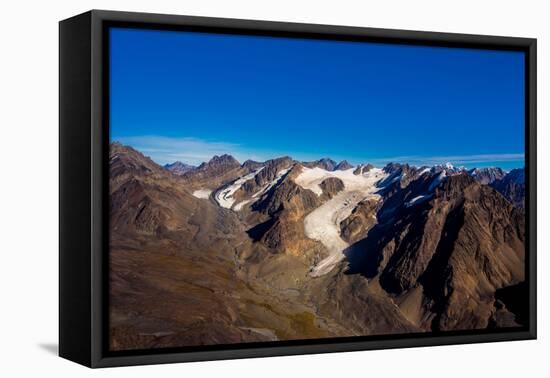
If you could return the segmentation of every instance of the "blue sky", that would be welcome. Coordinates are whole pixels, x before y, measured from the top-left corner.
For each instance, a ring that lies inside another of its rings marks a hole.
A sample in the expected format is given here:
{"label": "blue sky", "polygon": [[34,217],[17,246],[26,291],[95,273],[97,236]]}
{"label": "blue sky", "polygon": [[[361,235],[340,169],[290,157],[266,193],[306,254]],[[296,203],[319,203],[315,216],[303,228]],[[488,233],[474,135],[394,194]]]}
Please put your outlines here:
{"label": "blue sky", "polygon": [[248,159],[262,160],[285,155],[304,161],[330,157],[336,160],[346,159],[352,163],[370,162],[380,166],[390,161],[407,162],[418,165],[450,162],[468,167],[497,166],[507,169],[524,166],[524,53],[499,51],[265,37],[115,28],[111,30],[111,67],[110,110],[111,140],[131,145],[162,164],[178,160],[194,164],[210,159],[214,154],[229,153],[241,161]]}

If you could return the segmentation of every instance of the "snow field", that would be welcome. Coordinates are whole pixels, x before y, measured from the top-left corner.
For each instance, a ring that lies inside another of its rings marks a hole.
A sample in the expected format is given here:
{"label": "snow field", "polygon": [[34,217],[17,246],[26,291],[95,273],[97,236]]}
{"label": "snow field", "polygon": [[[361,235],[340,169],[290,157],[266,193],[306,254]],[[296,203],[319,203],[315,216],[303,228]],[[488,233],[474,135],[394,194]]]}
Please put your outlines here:
{"label": "snow field", "polygon": [[191,194],[197,198],[204,199],[208,199],[210,195],[212,192],[212,190],[208,189],[198,189],[200,190],[196,190]]}
{"label": "snow field", "polygon": [[306,189],[310,189],[319,196],[323,193],[319,185],[325,178],[334,177],[341,179],[345,189],[310,213],[304,220],[305,233],[307,237],[321,242],[329,252],[328,256],[313,267],[310,274],[315,277],[323,275],[329,272],[345,257],[343,252],[350,245],[340,237],[340,223],[349,216],[360,201],[369,198],[381,198],[376,193],[378,189],[376,183],[388,175],[380,169],[374,168],[365,174],[359,175],[352,174],[355,168],[342,171],[327,171],[321,168],[309,168],[303,167],[301,174],[295,179],[296,183]]}
{"label": "snow field", "polygon": [[253,172],[241,177],[235,181],[233,183],[218,191],[215,195],[216,202],[222,207],[229,209],[234,205],[235,199],[233,195],[237,190],[241,188],[244,183],[254,178],[263,168],[263,166]]}

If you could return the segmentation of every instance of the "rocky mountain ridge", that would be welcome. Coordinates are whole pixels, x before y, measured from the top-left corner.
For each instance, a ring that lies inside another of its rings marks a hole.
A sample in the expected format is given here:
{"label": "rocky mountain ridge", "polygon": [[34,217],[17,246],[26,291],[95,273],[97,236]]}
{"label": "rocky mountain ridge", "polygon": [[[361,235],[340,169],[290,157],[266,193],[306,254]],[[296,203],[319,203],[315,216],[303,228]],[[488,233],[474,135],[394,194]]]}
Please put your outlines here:
{"label": "rocky mountain ridge", "polygon": [[[355,167],[327,159],[307,163],[284,157],[263,162],[239,162],[229,155],[219,156],[177,176],[131,148],[112,143],[110,156],[112,288],[114,349],[207,344],[412,332],[439,331],[525,326],[524,312],[503,293],[524,289],[525,223],[523,208],[517,200],[525,183],[521,170],[506,172],[483,170],[471,171],[446,164],[424,168],[392,163],[380,169],[368,164]],[[139,304],[158,298],[159,304],[143,308]]]}
{"label": "rocky mountain ridge", "polygon": [[[311,162],[300,162],[287,157],[276,158],[263,162],[248,160],[241,165],[233,156],[227,154],[220,156],[215,156],[210,160],[196,167],[179,162],[164,165],[165,168],[179,175],[187,174],[187,178],[206,177],[204,178],[218,176],[220,172],[224,172],[226,178],[239,179],[238,175],[227,175],[227,172],[235,171],[248,174],[259,169],[259,175],[252,180],[246,182],[243,188],[244,192],[252,192],[254,188],[273,180],[277,172],[278,164],[282,164],[287,168],[298,165],[308,168],[321,168],[328,171],[333,171],[354,169],[354,174],[359,175],[364,174],[375,167],[369,163],[353,166],[344,160],[339,163],[329,158],[324,158]],[[525,194],[524,168],[514,169],[508,173],[497,167],[474,168],[468,170],[463,167],[456,167],[449,163],[419,167],[398,163],[389,163],[382,169],[391,176],[386,179],[386,184],[398,176],[401,184],[406,185],[420,175],[430,172],[449,176],[462,173],[466,174],[482,184],[491,186],[503,195],[515,206],[523,208],[525,203],[521,200]]]}

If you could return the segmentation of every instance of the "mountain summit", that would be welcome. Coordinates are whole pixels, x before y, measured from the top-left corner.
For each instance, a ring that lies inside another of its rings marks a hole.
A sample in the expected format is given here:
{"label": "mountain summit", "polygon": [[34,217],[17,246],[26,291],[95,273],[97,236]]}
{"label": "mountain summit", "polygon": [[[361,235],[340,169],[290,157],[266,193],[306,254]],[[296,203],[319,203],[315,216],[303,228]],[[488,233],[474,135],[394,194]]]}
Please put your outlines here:
{"label": "mountain summit", "polygon": [[110,246],[112,318],[110,324],[112,350],[338,337],[400,333],[515,328],[526,325],[525,307],[505,293],[525,294],[525,216],[524,212],[525,176],[523,169],[506,172],[496,169],[467,170],[446,165],[422,167],[393,163],[381,168],[366,164],[355,167],[328,159],[302,163],[287,156],[262,162],[246,161],[241,165],[230,155],[217,156],[178,176],[132,148],[112,143],[110,151]]}
{"label": "mountain summit", "polygon": [[349,169],[354,168],[348,161],[344,160],[343,160],[334,167],[334,170],[345,170]]}
{"label": "mountain summit", "polygon": [[329,158],[322,158],[320,159],[315,161],[307,162],[302,162],[303,166],[310,168],[314,168],[316,167],[324,169],[329,171],[333,171],[337,165],[337,162]]}
{"label": "mountain summit", "polygon": [[240,165],[240,163],[232,156],[228,154],[224,154],[219,156],[217,155],[213,156],[208,162],[204,163],[201,164],[198,168],[200,169],[216,167],[220,167],[233,168]]}
{"label": "mountain summit", "polygon": [[172,172],[173,173],[178,175],[182,175],[196,168],[195,166],[190,165],[183,163],[179,161],[176,161],[176,162],[164,165],[164,168]]}
{"label": "mountain summit", "polygon": [[491,184],[496,181],[502,179],[506,174],[501,168],[495,167],[490,167],[488,168],[476,168],[469,171],[470,176],[474,177],[476,180],[482,184]]}

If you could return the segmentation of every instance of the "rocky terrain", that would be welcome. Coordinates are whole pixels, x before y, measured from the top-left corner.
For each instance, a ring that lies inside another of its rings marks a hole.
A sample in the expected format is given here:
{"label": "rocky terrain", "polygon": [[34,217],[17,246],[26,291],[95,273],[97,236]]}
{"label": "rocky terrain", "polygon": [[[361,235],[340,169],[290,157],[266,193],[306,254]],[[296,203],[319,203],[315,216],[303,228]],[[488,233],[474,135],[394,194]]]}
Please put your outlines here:
{"label": "rocky terrain", "polygon": [[524,169],[514,169],[506,175],[500,179],[495,181],[491,182],[491,186],[498,191],[513,203],[516,207],[521,208],[525,208],[525,184]]}
{"label": "rocky terrain", "polygon": [[525,184],[523,170],[502,171],[499,167],[468,170],[447,165],[419,167],[393,163],[379,169],[370,164],[356,166],[326,158],[312,162],[299,162],[287,156],[263,162],[248,160],[241,164],[230,155],[217,156],[195,168],[179,162],[162,167],[129,146],[110,144],[110,349],[118,350],[402,333],[516,327],[526,325],[526,307],[518,298],[524,296],[525,226],[524,206]]}
{"label": "rocky terrain", "polygon": [[164,165],[164,168],[173,173],[177,175],[182,175],[196,168],[195,166],[183,163],[179,161],[176,161],[176,162]]}

